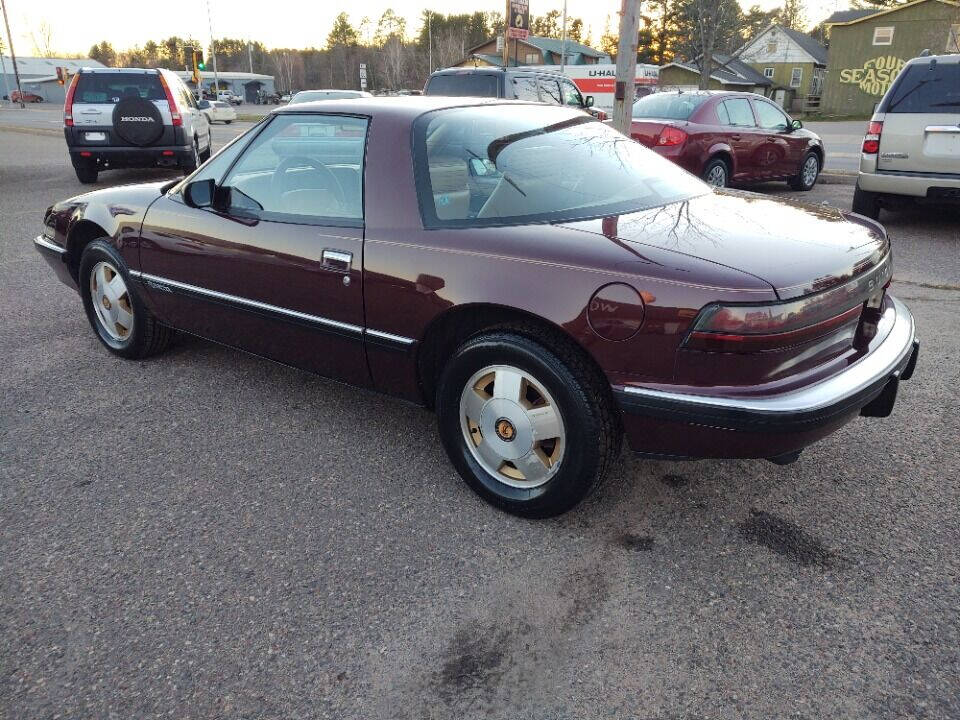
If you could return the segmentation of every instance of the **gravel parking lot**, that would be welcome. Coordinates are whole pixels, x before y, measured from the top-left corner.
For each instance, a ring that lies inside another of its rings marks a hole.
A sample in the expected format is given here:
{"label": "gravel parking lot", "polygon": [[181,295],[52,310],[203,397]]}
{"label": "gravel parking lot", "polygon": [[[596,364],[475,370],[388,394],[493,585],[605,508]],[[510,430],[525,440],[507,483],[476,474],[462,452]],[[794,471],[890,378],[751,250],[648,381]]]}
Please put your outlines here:
{"label": "gravel parking lot", "polygon": [[[960,331],[960,214],[933,208],[882,216],[895,242],[895,292],[912,307],[923,343],[919,364],[889,419],[856,421],[783,468],[763,461],[665,463],[623,455],[611,479],[591,501],[558,520],[527,522],[489,508],[462,484],[440,449],[433,416],[425,410],[308,375],[190,337],[156,359],[133,363],[110,356],[93,337],[76,295],[60,284],[32,246],[46,205],[80,192],[61,137],[0,130],[0,698],[1,718],[645,718],[960,718]],[[802,199],[850,208],[852,186],[822,184]],[[101,186],[164,176],[162,172],[118,171],[101,174]],[[797,196],[779,184],[762,190]]]}

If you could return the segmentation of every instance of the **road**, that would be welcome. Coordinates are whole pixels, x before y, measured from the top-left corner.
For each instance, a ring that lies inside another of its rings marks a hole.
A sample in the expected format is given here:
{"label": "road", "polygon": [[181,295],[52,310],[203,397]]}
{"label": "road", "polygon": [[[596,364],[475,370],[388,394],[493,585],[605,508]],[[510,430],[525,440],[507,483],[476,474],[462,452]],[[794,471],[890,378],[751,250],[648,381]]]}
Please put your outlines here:
{"label": "road", "polygon": [[[550,521],[522,521],[486,506],[463,485],[440,449],[433,416],[425,410],[298,372],[203,341],[184,337],[165,355],[139,363],[115,359],[95,341],[76,295],[58,282],[31,245],[46,205],[80,192],[61,138],[0,130],[0,515],[0,718],[530,718],[757,719],[882,718],[960,718],[960,431],[959,216],[934,210],[884,215],[897,249],[894,291],[913,308],[924,344],[919,364],[890,419],[855,421],[784,468],[761,461],[666,463],[623,455],[602,492],[574,512]],[[823,184],[802,199],[849,207],[853,187]],[[164,176],[163,172],[119,171],[102,173],[102,186]],[[765,190],[795,196],[779,184]]]}
{"label": "road", "polygon": [[[865,122],[809,122],[806,127],[820,135],[824,142],[827,153],[826,164],[826,171],[855,172],[859,167],[860,148],[865,128]],[[62,108],[48,105],[29,105],[25,111],[17,107],[12,107],[7,103],[0,103],[0,127],[7,126],[30,127],[59,130],[62,126]],[[251,123],[236,122],[229,126],[218,124],[214,126],[214,138],[221,142],[250,127]],[[239,114],[263,114],[273,108],[273,106],[244,105],[237,108]]]}

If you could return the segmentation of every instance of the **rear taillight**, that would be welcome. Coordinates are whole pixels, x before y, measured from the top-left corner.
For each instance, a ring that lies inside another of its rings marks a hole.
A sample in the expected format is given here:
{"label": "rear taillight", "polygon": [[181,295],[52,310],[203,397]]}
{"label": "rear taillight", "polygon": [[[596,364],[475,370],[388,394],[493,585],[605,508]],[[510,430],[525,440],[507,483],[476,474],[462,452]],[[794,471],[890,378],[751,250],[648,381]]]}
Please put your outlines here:
{"label": "rear taillight", "polygon": [[710,305],[702,310],[685,342],[686,348],[718,352],[756,352],[782,349],[821,337],[841,327],[858,321],[863,309],[862,301],[850,308],[849,300],[838,306],[836,302],[843,295],[827,292],[819,295],[785,303],[765,305]]}
{"label": "rear taillight", "polygon": [[883,126],[883,121],[870,121],[862,145],[862,152],[866,154],[878,154]]}
{"label": "rear taillight", "polygon": [[162,73],[158,73],[161,85],[165,93],[168,104],[173,126],[182,126],[182,117],[174,98],[174,97]]}
{"label": "rear taillight", "polygon": [[64,125],[70,127],[74,125],[72,114],[72,110],[74,98],[80,75],[78,73],[73,77],[66,93],[64,107]]}
{"label": "rear taillight", "polygon": [[661,131],[657,141],[657,146],[674,146],[683,144],[688,137],[688,134],[682,130],[671,126],[665,126]]}

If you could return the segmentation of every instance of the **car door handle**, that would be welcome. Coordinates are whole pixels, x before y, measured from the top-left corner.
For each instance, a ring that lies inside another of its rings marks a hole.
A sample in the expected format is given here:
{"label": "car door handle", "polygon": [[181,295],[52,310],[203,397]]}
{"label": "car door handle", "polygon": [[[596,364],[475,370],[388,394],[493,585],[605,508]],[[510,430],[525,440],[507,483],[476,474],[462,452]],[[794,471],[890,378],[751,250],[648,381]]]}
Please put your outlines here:
{"label": "car door handle", "polygon": [[340,272],[349,272],[352,267],[352,253],[333,249],[324,249],[322,253],[322,265],[326,268]]}
{"label": "car door handle", "polygon": [[732,140],[737,141],[741,140],[741,135],[739,134],[731,134],[730,136]]}

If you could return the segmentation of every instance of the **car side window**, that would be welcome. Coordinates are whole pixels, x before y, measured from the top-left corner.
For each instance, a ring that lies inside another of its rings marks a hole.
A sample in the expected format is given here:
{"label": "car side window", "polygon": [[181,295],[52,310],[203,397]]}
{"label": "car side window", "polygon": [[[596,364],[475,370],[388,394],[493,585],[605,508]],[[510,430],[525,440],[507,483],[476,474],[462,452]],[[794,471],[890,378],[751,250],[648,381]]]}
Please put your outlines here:
{"label": "car side window", "polygon": [[731,124],[729,114],[726,108],[725,103],[721,102],[715,106],[717,118],[720,125],[724,125],[726,126]]}
{"label": "car side window", "polygon": [[754,104],[759,122],[759,126],[764,129],[780,132],[785,132],[789,126],[789,122],[783,112],[768,102],[757,101],[752,104]]}
{"label": "car side window", "polygon": [[540,78],[539,83],[541,92],[540,101],[558,105],[562,104],[560,89],[557,81],[550,78]]}
{"label": "car side window", "polygon": [[756,125],[750,102],[745,98],[732,98],[722,102],[729,117],[729,125],[736,127],[755,127]]}
{"label": "car side window", "polygon": [[222,184],[229,189],[229,214],[259,219],[302,224],[359,226],[363,217],[362,195],[365,146],[368,120],[360,117],[307,113],[301,114],[285,113],[275,117],[247,147]]}
{"label": "car side window", "polygon": [[536,80],[533,76],[516,76],[513,78],[515,98],[519,100],[538,102],[539,98]]}
{"label": "car side window", "polygon": [[563,93],[563,102],[567,105],[579,107],[583,107],[583,101],[581,93],[574,83],[564,80],[561,83],[561,89]]}

